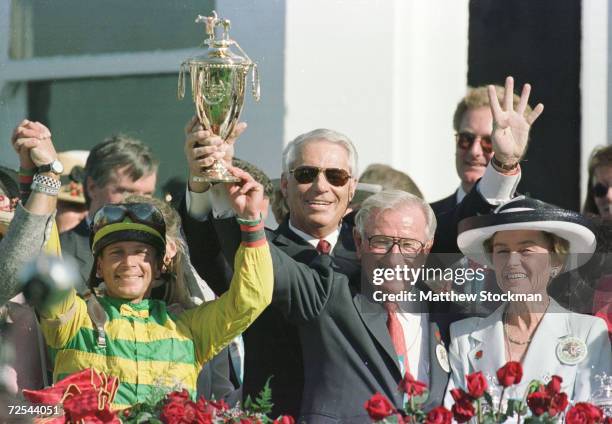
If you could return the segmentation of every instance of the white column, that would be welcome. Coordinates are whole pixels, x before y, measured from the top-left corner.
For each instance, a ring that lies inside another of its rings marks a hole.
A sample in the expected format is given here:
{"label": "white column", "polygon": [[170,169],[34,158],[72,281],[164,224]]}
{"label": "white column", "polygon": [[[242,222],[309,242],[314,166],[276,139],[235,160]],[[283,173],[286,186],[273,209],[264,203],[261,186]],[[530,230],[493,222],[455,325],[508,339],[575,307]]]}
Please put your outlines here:
{"label": "white column", "polygon": [[312,0],[307,2],[287,1],[285,80],[286,111],[285,132],[289,138],[318,127],[328,127],[345,133],[356,143],[360,157],[360,170],[375,162],[387,163],[410,174],[430,201],[453,192],[458,184],[454,164],[452,116],[456,103],[465,92],[467,72],[468,0],[440,0],[429,2],[397,0],[360,0],[342,1]]}
{"label": "white column", "polygon": [[609,114],[608,104],[612,98],[612,92],[608,87],[608,75],[610,68],[608,61],[610,44],[608,40],[610,36],[608,26],[611,17],[608,5],[608,0],[583,0],[582,7],[581,75],[581,147],[580,173],[581,177],[581,206],[583,202],[588,181],[588,162],[590,154],[596,146],[608,144],[612,137],[612,118]]}
{"label": "white column", "polygon": [[255,163],[272,178],[280,176],[281,164],[280,158],[285,138],[284,120],[286,100],[284,83],[285,67],[286,0],[218,0],[216,6],[219,16],[231,20],[230,36],[237,41],[250,58],[258,64],[261,77],[261,99],[258,104],[252,99],[250,81],[248,84],[245,103],[241,119],[247,122],[248,128],[236,145],[236,156]]}

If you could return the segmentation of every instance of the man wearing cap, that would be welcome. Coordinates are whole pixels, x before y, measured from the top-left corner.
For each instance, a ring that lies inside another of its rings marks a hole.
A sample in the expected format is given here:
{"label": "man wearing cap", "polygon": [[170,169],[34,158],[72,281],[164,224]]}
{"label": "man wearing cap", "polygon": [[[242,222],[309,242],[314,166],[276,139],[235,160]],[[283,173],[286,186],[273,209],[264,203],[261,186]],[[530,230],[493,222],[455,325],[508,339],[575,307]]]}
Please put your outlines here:
{"label": "man wearing cap", "polygon": [[[160,276],[165,249],[165,225],[161,211],[149,204],[141,203],[106,205],[95,214],[92,221],[91,249],[94,260],[90,273],[89,286],[94,290],[99,284],[104,283],[104,296],[92,296],[87,302],[77,296],[74,289],[56,295],[57,300],[40,309],[42,327],[47,343],[55,354],[54,381],[81,370],[91,368],[119,378],[120,384],[114,401],[115,407],[124,408],[145,400],[157,385],[169,389],[178,384],[195,394],[197,376],[203,365],[236,336],[245,330],[270,302],[272,289],[272,274],[270,253],[261,221],[257,218],[261,202],[261,186],[253,186],[250,191],[257,191],[256,200],[236,210],[244,237],[236,258],[234,275],[229,290],[220,298],[184,312],[176,316],[167,311],[165,302],[149,298],[152,281]],[[102,307],[103,314],[91,314],[87,311],[97,303]]]}
{"label": "man wearing cap", "polygon": [[84,219],[73,229],[63,233],[60,238],[63,253],[71,255],[77,260],[83,284],[76,289],[81,295],[87,291],[86,284],[93,260],[89,246],[90,231],[89,227],[91,218],[99,208],[108,203],[120,203],[126,194],[138,194],[151,196],[155,190],[158,162],[153,156],[151,149],[141,141],[122,135],[116,135],[94,146],[89,155],[85,166],[84,185],[84,195],[88,210],[88,216]]}

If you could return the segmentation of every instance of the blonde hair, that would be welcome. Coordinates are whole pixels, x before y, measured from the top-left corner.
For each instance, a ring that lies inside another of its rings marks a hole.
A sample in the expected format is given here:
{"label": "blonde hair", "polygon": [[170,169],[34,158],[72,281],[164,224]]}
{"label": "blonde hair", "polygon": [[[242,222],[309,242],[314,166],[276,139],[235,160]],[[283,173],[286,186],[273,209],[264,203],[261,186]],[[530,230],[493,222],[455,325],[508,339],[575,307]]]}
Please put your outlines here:
{"label": "blonde hair", "polygon": [[[455,131],[459,131],[463,117],[467,110],[472,109],[476,109],[482,107],[490,107],[487,85],[474,87],[469,87],[467,93],[457,105],[453,118],[453,127]],[[505,92],[505,88],[498,85],[494,85],[499,102],[501,103],[503,100]],[[518,105],[520,98],[517,94],[513,94],[513,105],[515,109]],[[528,116],[532,111],[531,107],[528,104],[523,115]]]}

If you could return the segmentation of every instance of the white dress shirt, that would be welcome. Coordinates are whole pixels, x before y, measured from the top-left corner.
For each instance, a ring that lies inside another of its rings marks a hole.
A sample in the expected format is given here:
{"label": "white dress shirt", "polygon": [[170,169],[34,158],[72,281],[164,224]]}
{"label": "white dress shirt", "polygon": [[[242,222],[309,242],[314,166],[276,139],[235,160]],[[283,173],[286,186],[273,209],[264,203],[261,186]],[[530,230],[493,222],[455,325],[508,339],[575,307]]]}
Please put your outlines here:
{"label": "white dress shirt", "polygon": [[[316,249],[317,246],[320,239],[312,237],[312,236],[298,229],[292,225],[290,221],[289,221],[288,225],[290,229],[304,240],[310,244]],[[331,255],[336,244],[338,240],[339,234],[339,227],[330,234],[322,238],[327,241],[330,245],[330,255]]]}
{"label": "white dress shirt", "polygon": [[401,306],[397,314],[398,319],[402,327],[408,355],[408,363],[410,374],[419,381],[427,383],[429,380],[430,367],[429,360],[429,347],[428,343],[429,337],[429,322],[427,313],[423,313],[405,312]]}

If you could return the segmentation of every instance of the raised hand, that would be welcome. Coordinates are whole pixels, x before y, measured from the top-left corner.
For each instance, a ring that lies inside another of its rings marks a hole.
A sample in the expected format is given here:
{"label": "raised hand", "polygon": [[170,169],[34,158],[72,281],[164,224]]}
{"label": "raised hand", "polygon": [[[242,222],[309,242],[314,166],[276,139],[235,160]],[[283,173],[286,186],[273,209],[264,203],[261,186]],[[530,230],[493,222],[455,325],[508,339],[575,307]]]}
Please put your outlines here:
{"label": "raised hand", "polygon": [[229,195],[229,200],[237,216],[240,218],[248,220],[256,220],[260,219],[261,215],[264,211],[263,208],[265,207],[263,186],[256,181],[248,172],[236,167],[231,167],[230,172],[241,180],[239,183],[229,183],[225,184]]}
{"label": "raised hand", "polygon": [[185,128],[185,134],[186,138],[184,148],[184,152],[188,163],[190,174],[190,179],[189,186],[192,191],[200,192],[209,189],[209,184],[194,181],[193,177],[201,177],[205,169],[213,164],[217,160],[222,160],[228,169],[231,165],[234,152],[234,143],[246,128],[246,123],[242,122],[237,124],[229,138],[224,142],[222,138],[203,128],[198,122],[197,117],[193,117],[187,124]]}
{"label": "raised hand", "polygon": [[488,93],[493,119],[493,137],[492,137],[494,156],[496,161],[509,168],[517,164],[521,159],[525,153],[528,142],[530,128],[543,111],[544,107],[540,102],[528,116],[523,116],[527,107],[531,88],[530,84],[525,84],[523,87],[517,109],[513,111],[513,99],[514,81],[512,77],[508,76],[505,82],[505,90],[503,102],[504,108],[500,106],[494,87],[491,85],[488,86]]}
{"label": "raised hand", "polygon": [[47,127],[40,123],[27,120],[23,120],[14,130],[11,140],[13,147],[18,154],[20,159],[20,166],[24,168],[30,169],[51,163],[58,157],[51,139],[51,133]]}

